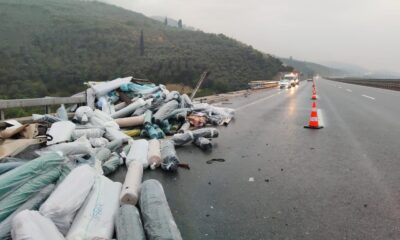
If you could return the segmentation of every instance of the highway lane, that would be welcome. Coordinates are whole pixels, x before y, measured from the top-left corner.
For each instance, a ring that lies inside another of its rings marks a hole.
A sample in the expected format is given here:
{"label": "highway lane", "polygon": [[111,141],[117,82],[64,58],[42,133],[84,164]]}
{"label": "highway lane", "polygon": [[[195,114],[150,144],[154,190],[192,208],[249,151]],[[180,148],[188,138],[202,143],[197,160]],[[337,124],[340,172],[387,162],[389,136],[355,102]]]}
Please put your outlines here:
{"label": "highway lane", "polygon": [[[176,175],[158,171],[147,171],[144,179],[155,178],[162,182],[171,208],[184,239],[400,239],[399,220],[400,214],[399,201],[400,197],[399,124],[399,107],[391,101],[398,101],[397,93],[386,94],[384,90],[320,80],[317,82],[318,106],[321,110],[326,127],[320,130],[303,129],[308,120],[311,108],[311,83],[303,83],[295,89],[287,90],[272,89],[256,93],[246,97],[239,97],[222,106],[237,108],[236,119],[227,127],[220,127],[220,138],[215,140],[215,149],[210,153],[204,153],[190,145],[177,150],[181,161],[190,163],[191,170],[180,169]],[[205,163],[212,158],[224,158],[225,162]],[[113,178],[122,181],[124,174],[121,170]],[[362,96],[362,94],[374,97],[374,101]]]}

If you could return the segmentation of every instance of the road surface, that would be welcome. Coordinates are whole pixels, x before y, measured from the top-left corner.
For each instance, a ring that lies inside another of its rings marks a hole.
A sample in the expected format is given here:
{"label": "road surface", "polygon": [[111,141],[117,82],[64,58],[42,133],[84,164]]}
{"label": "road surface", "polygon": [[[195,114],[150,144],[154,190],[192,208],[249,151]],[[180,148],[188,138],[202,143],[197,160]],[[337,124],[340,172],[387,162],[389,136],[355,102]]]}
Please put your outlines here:
{"label": "road surface", "polygon": [[[400,92],[334,82],[322,79],[317,81],[317,107],[322,111],[325,128],[318,130],[303,129],[311,112],[311,82],[303,82],[299,87],[289,90],[271,89],[244,97],[238,97],[223,105],[237,109],[236,120],[227,127],[220,127],[220,137],[214,141],[217,147],[210,153],[204,153],[191,145],[178,149],[180,160],[190,164],[191,170],[180,169],[175,175],[160,171],[146,171],[144,179],[158,178],[163,185],[175,219],[184,239],[322,239],[350,239],[354,240],[381,239],[400,239]],[[205,163],[212,158],[223,158],[225,162]],[[120,172],[114,178],[122,181],[124,174]]]}

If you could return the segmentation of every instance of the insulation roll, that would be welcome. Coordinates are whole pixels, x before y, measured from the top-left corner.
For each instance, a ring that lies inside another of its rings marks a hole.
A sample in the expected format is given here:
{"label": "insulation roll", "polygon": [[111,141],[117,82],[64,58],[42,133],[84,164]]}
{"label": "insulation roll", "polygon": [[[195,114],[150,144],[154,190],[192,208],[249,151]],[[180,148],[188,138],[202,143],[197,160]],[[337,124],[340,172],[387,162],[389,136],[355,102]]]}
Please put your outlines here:
{"label": "insulation roll", "polygon": [[126,107],[112,114],[111,117],[114,118],[114,119],[128,116],[133,113],[136,109],[141,107],[145,105],[147,103],[141,98],[140,98],[134,102],[130,104]]}
{"label": "insulation roll", "polygon": [[146,233],[148,240],[169,239],[178,240],[182,239],[180,232],[175,222],[167,201],[162,185],[156,180],[152,179],[143,182],[141,192],[140,203],[140,207],[142,215],[144,229]]}
{"label": "insulation roll", "polygon": [[143,168],[147,168],[149,166],[148,157],[148,152],[149,144],[147,140],[143,139],[138,139],[140,140],[134,140],[132,144],[129,152],[127,156],[126,163],[128,165],[133,161],[137,161],[142,164]]}
{"label": "insulation roll", "polygon": [[139,126],[143,125],[144,121],[144,115],[140,115],[140,116],[129,117],[123,118],[119,118],[115,119],[115,122],[121,127],[132,127]]}
{"label": "insulation roll", "polygon": [[138,201],[140,192],[140,187],[142,179],[143,173],[143,167],[141,163],[137,161],[132,161],[129,165],[128,169],[122,189],[120,197],[120,201],[121,205],[123,204],[127,204],[136,205]]}
{"label": "insulation roll", "polygon": [[156,139],[153,139],[149,141],[148,156],[148,161],[151,168],[154,169],[157,167],[159,167],[161,163],[161,154],[160,145],[160,141]]}
{"label": "insulation roll", "polygon": [[138,209],[134,206],[130,205],[122,205],[119,209],[116,218],[116,234],[118,240],[146,240],[145,234],[143,228],[143,227]]}
{"label": "insulation roll", "polygon": [[95,157],[96,159],[103,163],[104,162],[110,158],[111,156],[111,151],[107,148],[102,148],[96,153]]}

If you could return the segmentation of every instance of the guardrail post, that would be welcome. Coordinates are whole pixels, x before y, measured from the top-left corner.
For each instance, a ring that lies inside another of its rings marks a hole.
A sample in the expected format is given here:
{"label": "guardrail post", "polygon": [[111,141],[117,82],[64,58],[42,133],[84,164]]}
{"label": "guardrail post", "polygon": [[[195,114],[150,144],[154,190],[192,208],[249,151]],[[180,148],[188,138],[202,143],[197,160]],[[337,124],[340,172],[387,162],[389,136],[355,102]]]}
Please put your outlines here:
{"label": "guardrail post", "polygon": [[50,113],[50,106],[46,105],[45,108],[45,113],[48,114]]}
{"label": "guardrail post", "polygon": [[4,110],[1,109],[0,112],[0,118],[1,120],[5,120],[5,115]]}

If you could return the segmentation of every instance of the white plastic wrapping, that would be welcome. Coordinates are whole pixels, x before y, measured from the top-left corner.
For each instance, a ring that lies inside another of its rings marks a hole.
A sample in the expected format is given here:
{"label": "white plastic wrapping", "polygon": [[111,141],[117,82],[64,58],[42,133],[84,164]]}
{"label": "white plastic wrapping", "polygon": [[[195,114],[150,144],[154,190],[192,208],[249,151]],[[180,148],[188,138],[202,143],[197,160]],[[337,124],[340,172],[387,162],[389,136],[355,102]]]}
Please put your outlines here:
{"label": "white plastic wrapping", "polygon": [[75,129],[72,133],[72,139],[75,140],[85,135],[88,139],[93,138],[99,138],[103,136],[105,132],[105,131],[99,128],[89,128],[87,129]]}
{"label": "white plastic wrapping", "polygon": [[107,127],[106,129],[105,138],[106,138],[110,141],[118,140],[125,141],[129,140],[130,138],[129,136],[117,129],[111,127]]}
{"label": "white plastic wrapping", "polygon": [[71,135],[73,131],[75,128],[75,124],[69,121],[60,121],[52,124],[51,128],[48,130],[47,134],[51,136],[53,138],[52,140],[47,142],[47,145],[50,145],[63,142],[70,141],[71,139]]}
{"label": "white plastic wrapping", "polygon": [[37,152],[56,151],[63,152],[64,156],[80,154],[91,154],[93,153],[93,149],[88,139],[84,136],[80,137],[80,138],[73,142],[56,144],[45,148]]}
{"label": "white plastic wrapping", "polygon": [[131,81],[132,77],[128,77],[124,78],[118,78],[114,80],[105,82],[92,86],[92,88],[94,91],[97,97],[99,97],[105,95],[109,92],[114,90],[120,87],[121,85],[125,83],[129,83]]}
{"label": "white plastic wrapping", "polygon": [[126,163],[128,165],[133,161],[137,161],[141,163],[143,167],[144,168],[148,168],[149,164],[148,159],[148,149],[149,145],[148,141],[144,139],[139,139],[141,140],[134,140],[132,144],[129,152],[127,156]]}
{"label": "white plastic wrapping", "polygon": [[141,164],[141,163],[134,161],[130,163],[125,179],[120,196],[120,201],[121,205],[124,204],[136,205],[138,201],[140,193],[140,189],[143,173],[143,168]]}
{"label": "white plastic wrapping", "polygon": [[128,116],[133,113],[136,109],[141,107],[145,105],[147,103],[141,98],[139,98],[139,99],[118,111],[112,114],[111,117],[115,119],[118,118],[120,118]]}
{"label": "white plastic wrapping", "polygon": [[94,184],[92,190],[77,214],[66,237],[67,240],[81,240],[104,239],[112,239],[114,231],[114,221],[119,205],[119,197],[121,189],[122,183],[114,182],[103,176],[97,176]]}
{"label": "white plastic wrapping", "polygon": [[88,119],[93,116],[93,111],[90,107],[86,106],[80,106],[75,112],[75,114],[74,119],[75,119],[82,123],[86,123],[90,120]]}
{"label": "white plastic wrapping", "polygon": [[91,138],[89,139],[90,143],[94,148],[98,148],[106,146],[109,142],[106,138],[101,137],[99,138]]}
{"label": "white plastic wrapping", "polygon": [[43,216],[39,212],[28,210],[24,210],[15,216],[12,221],[12,239],[15,240],[63,240],[65,239],[61,233],[58,230],[54,223],[49,219]]}
{"label": "white plastic wrapping", "polygon": [[87,165],[83,165],[74,169],[70,173],[60,184],[50,196],[42,205],[39,210],[42,215],[49,218],[54,222],[61,233],[65,235],[69,229],[76,213],[83,203],[88,195],[94,183],[95,173],[91,167]]}

